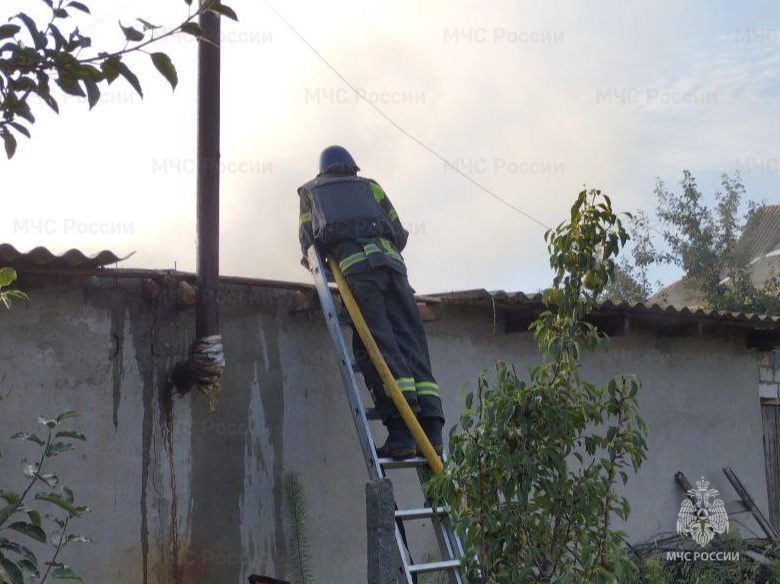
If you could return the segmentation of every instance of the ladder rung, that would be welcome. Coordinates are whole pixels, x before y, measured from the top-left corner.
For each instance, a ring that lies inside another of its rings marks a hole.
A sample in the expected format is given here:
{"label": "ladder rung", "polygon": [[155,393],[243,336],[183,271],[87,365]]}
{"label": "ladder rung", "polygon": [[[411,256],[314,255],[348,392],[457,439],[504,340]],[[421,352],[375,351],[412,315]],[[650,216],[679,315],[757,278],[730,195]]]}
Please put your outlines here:
{"label": "ladder rung", "polygon": [[435,509],[429,507],[427,508],[401,510],[396,510],[395,515],[396,519],[405,520],[413,520],[418,519],[431,518],[436,515],[443,515],[446,511],[444,507],[438,507]]}
{"label": "ladder rung", "polygon": [[378,409],[371,407],[372,408],[368,408],[365,410],[366,418],[369,420],[381,420],[381,416],[378,410]]}
{"label": "ladder rung", "polygon": [[413,565],[408,568],[411,573],[422,573],[431,572],[450,569],[460,567],[460,560],[449,560],[447,561],[442,561]]}
{"label": "ladder rung", "polygon": [[422,457],[415,457],[401,460],[397,460],[390,458],[378,458],[378,464],[386,469],[398,469],[411,468],[428,465],[427,460]]}

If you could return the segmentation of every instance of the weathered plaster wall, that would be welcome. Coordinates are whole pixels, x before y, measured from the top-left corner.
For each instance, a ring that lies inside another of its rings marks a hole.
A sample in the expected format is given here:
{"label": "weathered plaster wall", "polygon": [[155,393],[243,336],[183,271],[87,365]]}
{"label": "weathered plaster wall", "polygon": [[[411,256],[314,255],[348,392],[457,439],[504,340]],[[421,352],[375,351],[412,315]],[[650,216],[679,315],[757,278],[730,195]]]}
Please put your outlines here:
{"label": "weathered plaster wall", "polygon": [[[18,463],[28,446],[4,439],[18,430],[33,430],[37,413],[50,415],[74,408],[84,414],[72,424],[90,439],[77,453],[65,453],[55,462],[65,480],[94,511],[75,528],[95,539],[95,544],[73,545],[66,558],[92,582],[170,581],[178,570],[186,581],[241,582],[251,573],[288,577],[289,555],[283,482],[286,472],[299,472],[307,496],[313,572],[319,582],[352,582],[365,580],[365,470],[325,329],[317,313],[289,313],[293,300],[290,291],[236,285],[224,287],[221,301],[223,338],[228,362],[219,409],[212,415],[204,398],[174,400],[171,460],[165,438],[159,392],[173,363],[185,355],[193,334],[193,310],[177,310],[172,296],[164,294],[154,303],[142,300],[140,279],[22,278],[21,286],[31,294],[32,302],[0,313],[0,384],[11,395],[0,407],[0,485],[19,484]],[[615,370],[638,373],[645,383],[639,400],[651,430],[649,460],[627,487],[633,510],[627,530],[635,542],[674,528],[680,498],[672,478],[679,469],[693,481],[703,474],[730,500],[735,498],[719,468],[733,466],[764,510],[767,506],[755,357],[736,334],[709,338],[661,338],[636,328],[630,336],[615,339],[610,355],[586,359],[586,375],[599,382]],[[498,358],[517,364],[519,370],[537,361],[530,334],[504,334],[488,308],[449,306],[442,320],[428,324],[430,348],[440,384],[447,394],[444,408],[450,421],[456,421],[462,402],[460,389]],[[399,497],[420,505],[418,491],[399,486]],[[172,460],[175,473],[175,499],[169,464]]]}

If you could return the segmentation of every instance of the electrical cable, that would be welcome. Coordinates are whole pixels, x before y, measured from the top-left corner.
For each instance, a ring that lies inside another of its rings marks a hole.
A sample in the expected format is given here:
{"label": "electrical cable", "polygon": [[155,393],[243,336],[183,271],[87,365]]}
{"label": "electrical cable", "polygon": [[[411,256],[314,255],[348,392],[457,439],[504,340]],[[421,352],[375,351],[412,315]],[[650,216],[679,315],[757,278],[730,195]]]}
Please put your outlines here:
{"label": "electrical cable", "polygon": [[369,100],[310,43],[268,0],[262,0],[292,32],[348,87],[361,99],[371,107],[390,124],[408,138],[433,155],[468,181],[504,205],[534,222],[545,229],[551,229],[547,225],[538,219],[509,202],[462,171],[434,149],[426,144],[402,127],[386,114],[374,103]]}

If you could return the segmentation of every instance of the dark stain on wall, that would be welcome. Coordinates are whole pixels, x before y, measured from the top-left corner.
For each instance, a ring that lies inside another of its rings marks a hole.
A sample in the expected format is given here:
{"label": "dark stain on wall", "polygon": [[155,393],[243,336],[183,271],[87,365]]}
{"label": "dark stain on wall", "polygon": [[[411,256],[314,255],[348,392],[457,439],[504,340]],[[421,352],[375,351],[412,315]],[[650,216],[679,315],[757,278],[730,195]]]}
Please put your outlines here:
{"label": "dark stain on wall", "polygon": [[284,407],[283,374],[279,349],[279,326],[276,317],[265,317],[261,322],[262,331],[261,338],[263,353],[257,358],[261,366],[258,370],[260,396],[262,401],[265,426],[269,433],[269,443],[274,454],[273,463],[273,476],[274,524],[276,537],[274,540],[273,555],[276,572],[280,577],[287,570],[288,556],[284,534],[284,483],[283,479],[284,445]]}
{"label": "dark stain on wall", "polygon": [[111,327],[112,345],[111,349],[112,353],[110,357],[112,365],[113,407],[113,421],[115,428],[118,428],[118,420],[119,406],[121,399],[121,385],[123,373],[123,351],[126,305],[126,299],[119,289],[111,294]]}

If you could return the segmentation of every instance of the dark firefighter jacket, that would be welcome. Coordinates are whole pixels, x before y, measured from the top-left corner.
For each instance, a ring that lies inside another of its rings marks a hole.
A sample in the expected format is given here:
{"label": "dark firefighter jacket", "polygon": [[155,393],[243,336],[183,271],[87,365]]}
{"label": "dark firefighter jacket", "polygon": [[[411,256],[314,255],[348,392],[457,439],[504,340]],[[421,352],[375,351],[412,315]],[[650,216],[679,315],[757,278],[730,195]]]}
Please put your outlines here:
{"label": "dark firefighter jacket", "polygon": [[[368,182],[374,199],[386,216],[392,233],[374,237],[360,237],[332,242],[326,245],[327,251],[338,263],[343,275],[347,275],[364,271],[380,266],[387,266],[406,276],[406,268],[400,252],[404,249],[409,235],[402,225],[397,213],[384,191],[376,181],[357,177],[363,181]],[[312,226],[312,211],[311,188],[315,181],[311,181],[298,189],[300,201],[299,238],[303,255],[302,264],[308,268],[307,250],[315,241]]]}

